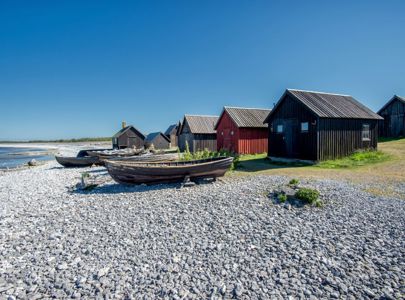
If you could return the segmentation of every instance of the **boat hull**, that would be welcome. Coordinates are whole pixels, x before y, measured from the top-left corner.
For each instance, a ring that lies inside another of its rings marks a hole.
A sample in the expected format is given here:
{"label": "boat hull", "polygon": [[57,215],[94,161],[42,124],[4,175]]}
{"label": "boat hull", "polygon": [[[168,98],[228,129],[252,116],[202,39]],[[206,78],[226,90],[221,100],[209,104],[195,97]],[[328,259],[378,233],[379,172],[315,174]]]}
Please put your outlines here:
{"label": "boat hull", "polygon": [[110,175],[116,182],[126,184],[154,184],[180,182],[188,178],[192,181],[196,181],[200,179],[207,178],[215,179],[224,176],[226,172],[232,164],[233,158],[221,157],[217,158],[185,162],[144,163],[130,162],[105,161],[105,165]]}
{"label": "boat hull", "polygon": [[71,157],[55,156],[56,161],[60,164],[65,167],[86,167],[91,166],[94,164],[98,164],[100,160],[96,157]]}

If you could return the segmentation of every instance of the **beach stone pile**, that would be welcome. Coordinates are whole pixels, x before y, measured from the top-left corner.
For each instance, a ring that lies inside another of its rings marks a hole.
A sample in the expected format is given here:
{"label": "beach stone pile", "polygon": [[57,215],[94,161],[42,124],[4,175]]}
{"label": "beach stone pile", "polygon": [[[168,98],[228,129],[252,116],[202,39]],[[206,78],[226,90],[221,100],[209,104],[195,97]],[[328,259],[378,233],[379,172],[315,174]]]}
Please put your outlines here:
{"label": "beach stone pile", "polygon": [[287,209],[274,203],[269,196],[275,188],[287,182],[290,178],[270,176],[227,177],[214,183],[195,185],[179,189],[177,185],[143,186],[128,187],[109,181],[89,191],[72,190],[80,180],[82,171],[107,177],[104,168],[65,169],[53,163],[17,172],[0,173],[0,299],[80,298],[127,299],[293,299],[297,298],[318,299],[359,299],[370,298],[399,299],[404,297],[405,259],[405,201],[373,196],[345,182],[323,180],[317,181],[302,181],[302,185],[317,189],[321,194],[325,205],[322,209],[309,206]]}

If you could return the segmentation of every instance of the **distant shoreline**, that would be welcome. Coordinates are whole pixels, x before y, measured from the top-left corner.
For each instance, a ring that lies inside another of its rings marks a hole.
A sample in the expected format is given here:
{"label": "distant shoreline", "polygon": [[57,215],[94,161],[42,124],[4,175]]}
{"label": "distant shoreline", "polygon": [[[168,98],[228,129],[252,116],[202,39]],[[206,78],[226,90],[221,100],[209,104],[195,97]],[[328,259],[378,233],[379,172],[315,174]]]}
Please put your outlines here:
{"label": "distant shoreline", "polygon": [[111,141],[111,137],[99,137],[97,138],[79,138],[67,139],[47,140],[38,140],[20,141],[16,141],[8,140],[0,141],[0,144],[16,144],[25,143],[23,144],[30,143],[67,143],[88,142],[102,142]]}

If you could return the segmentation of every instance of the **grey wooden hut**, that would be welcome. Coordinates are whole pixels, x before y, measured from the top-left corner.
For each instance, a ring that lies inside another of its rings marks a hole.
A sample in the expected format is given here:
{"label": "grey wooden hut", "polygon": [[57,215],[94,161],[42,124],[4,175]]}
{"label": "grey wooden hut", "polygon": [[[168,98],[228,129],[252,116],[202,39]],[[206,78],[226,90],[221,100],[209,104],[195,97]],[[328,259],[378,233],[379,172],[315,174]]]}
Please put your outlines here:
{"label": "grey wooden hut", "polygon": [[401,137],[405,136],[405,98],[395,95],[377,112],[384,119],[379,124],[379,135],[383,137]]}
{"label": "grey wooden hut", "polygon": [[177,147],[178,145],[178,130],[181,125],[181,124],[180,120],[178,124],[176,124],[170,125],[167,129],[164,134],[168,137],[170,141],[171,147]]}
{"label": "grey wooden hut", "polygon": [[133,148],[142,148],[144,147],[144,143],[145,137],[142,133],[133,126],[132,125],[126,126],[126,125],[123,121],[122,129],[115,134],[112,138],[112,142],[113,146],[114,149]]}
{"label": "grey wooden hut", "polygon": [[186,148],[186,143],[188,143],[190,151],[193,152],[200,151],[206,149],[210,151],[217,151],[216,132],[214,128],[218,120],[218,116],[187,115],[185,115],[179,131],[179,147],[180,151],[184,151]]}
{"label": "grey wooden hut", "polygon": [[161,132],[155,132],[147,135],[145,139],[145,148],[149,148],[153,143],[154,148],[157,149],[168,149],[170,146],[170,140],[166,135]]}
{"label": "grey wooden hut", "polygon": [[381,117],[356,100],[352,96],[299,90],[287,89],[264,122],[269,124],[268,155],[272,158],[290,158],[303,160],[318,161],[338,158],[349,155],[359,149],[377,149],[378,121],[382,119]]}

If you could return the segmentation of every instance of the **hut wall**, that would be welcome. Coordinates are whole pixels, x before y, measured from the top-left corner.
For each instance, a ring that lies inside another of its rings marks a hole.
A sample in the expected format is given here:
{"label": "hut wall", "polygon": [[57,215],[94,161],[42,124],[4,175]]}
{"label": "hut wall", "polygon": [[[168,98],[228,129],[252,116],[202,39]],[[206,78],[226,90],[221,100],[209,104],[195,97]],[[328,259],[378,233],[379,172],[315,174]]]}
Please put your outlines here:
{"label": "hut wall", "polygon": [[405,104],[397,99],[389,104],[385,109],[378,113],[385,119],[379,122],[379,135],[385,137],[396,137],[405,136]]}
{"label": "hut wall", "polygon": [[170,146],[173,147],[177,147],[178,145],[178,135],[177,137],[176,132],[172,133],[171,133],[169,138],[170,140]]}
{"label": "hut wall", "polygon": [[123,148],[131,148],[135,147],[138,148],[142,148],[144,145],[144,141],[141,137],[137,135],[137,133],[130,129],[126,131],[117,138],[117,141],[116,148],[122,149]]}
{"label": "hut wall", "polygon": [[[319,119],[319,138],[318,161],[340,158],[351,154],[357,150],[366,149],[377,149],[378,131],[378,120],[349,119]],[[362,135],[363,124],[368,124],[370,129],[370,139],[366,141],[363,140]]]}
{"label": "hut wall", "polygon": [[179,148],[180,151],[185,151],[186,149],[186,143],[188,143],[191,152],[191,146],[192,148],[193,144],[194,137],[190,130],[190,128],[187,122],[183,122],[185,123],[182,126],[181,133],[178,138]]}
{"label": "hut wall", "polygon": [[[269,120],[268,137],[268,156],[286,158],[293,158],[305,160],[318,160],[317,153],[317,136],[318,118],[300,102],[287,95],[281,104],[273,114]],[[301,123],[308,123],[308,131],[302,132],[301,129]],[[282,127],[282,132],[276,132],[279,125]]]}
{"label": "hut wall", "polygon": [[217,145],[216,134],[194,134],[194,139],[190,147],[190,151],[194,152],[198,151],[202,151],[206,149],[210,151],[216,151],[217,149]]}
{"label": "hut wall", "polygon": [[170,143],[161,135],[157,135],[151,142],[147,142],[146,141],[145,146],[150,147],[151,144],[153,144],[155,149],[168,149],[170,145]]}
{"label": "hut wall", "polygon": [[[239,128],[235,124],[226,111],[225,111],[218,123],[217,130],[217,149],[218,151],[223,149],[234,152],[239,153],[239,142],[238,144],[239,136]],[[232,134],[233,131],[233,136]]]}
{"label": "hut wall", "polygon": [[238,149],[238,153],[243,154],[252,154],[263,153],[268,151],[268,128],[240,128],[239,131]]}

